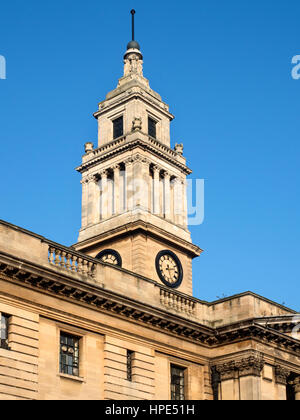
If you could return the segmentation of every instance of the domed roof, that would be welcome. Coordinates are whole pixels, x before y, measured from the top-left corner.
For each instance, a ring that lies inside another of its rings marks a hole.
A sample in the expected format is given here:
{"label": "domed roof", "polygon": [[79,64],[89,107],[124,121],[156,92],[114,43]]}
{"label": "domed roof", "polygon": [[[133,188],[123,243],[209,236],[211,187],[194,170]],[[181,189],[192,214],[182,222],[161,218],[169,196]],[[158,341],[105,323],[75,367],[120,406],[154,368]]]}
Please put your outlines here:
{"label": "domed roof", "polygon": [[138,42],[134,40],[133,40],[129,42],[127,46],[127,50],[132,49],[136,49],[140,50],[140,46]]}

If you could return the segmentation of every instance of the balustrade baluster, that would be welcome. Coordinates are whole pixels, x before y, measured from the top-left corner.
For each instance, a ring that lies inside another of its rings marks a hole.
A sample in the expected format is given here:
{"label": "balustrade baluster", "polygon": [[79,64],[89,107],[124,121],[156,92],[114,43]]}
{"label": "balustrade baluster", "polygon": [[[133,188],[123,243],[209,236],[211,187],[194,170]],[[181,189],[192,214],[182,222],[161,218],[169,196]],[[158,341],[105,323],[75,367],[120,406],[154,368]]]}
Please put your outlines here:
{"label": "balustrade baluster", "polygon": [[50,264],[54,264],[54,259],[55,259],[54,255],[55,257],[55,252],[54,248],[51,248],[50,246],[49,251],[49,260]]}
{"label": "balustrade baluster", "polygon": [[61,253],[61,267],[66,268],[66,263],[65,261],[66,253],[67,252],[63,251]]}
{"label": "balustrade baluster", "polygon": [[94,278],[96,277],[96,265],[92,263],[91,270],[91,277]]}
{"label": "balustrade baluster", "polygon": [[85,260],[83,260],[82,269],[82,273],[85,275],[89,274],[88,273],[88,262]]}
{"label": "balustrade baluster", "polygon": [[72,258],[71,254],[67,253],[66,256],[66,265],[65,265],[67,270],[71,270],[71,264]]}
{"label": "balustrade baluster", "polygon": [[60,259],[61,251],[56,249],[55,250],[55,258],[54,263],[56,266],[60,266]]}
{"label": "balustrade baluster", "polygon": [[78,273],[82,273],[83,269],[83,263],[82,265],[83,261],[83,260],[82,258],[78,258],[77,263],[77,271]]}
{"label": "balustrade baluster", "polygon": [[71,259],[71,270],[74,272],[78,271],[77,270],[77,256],[72,256]]}

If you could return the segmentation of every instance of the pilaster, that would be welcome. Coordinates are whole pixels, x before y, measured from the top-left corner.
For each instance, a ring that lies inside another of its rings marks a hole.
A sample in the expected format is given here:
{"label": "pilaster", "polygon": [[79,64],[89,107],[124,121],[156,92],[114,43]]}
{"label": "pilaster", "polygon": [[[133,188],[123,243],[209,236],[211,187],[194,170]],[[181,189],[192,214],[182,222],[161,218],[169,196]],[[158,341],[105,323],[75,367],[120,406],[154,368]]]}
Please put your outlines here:
{"label": "pilaster", "polygon": [[264,364],[264,360],[260,354],[252,355],[236,360],[232,360],[217,364],[213,366],[213,371],[218,374],[221,382],[220,392],[222,400],[252,400],[260,399],[260,388],[259,386],[261,374]]}
{"label": "pilaster", "polygon": [[294,386],[295,400],[300,400],[300,376],[298,376],[294,381]]}

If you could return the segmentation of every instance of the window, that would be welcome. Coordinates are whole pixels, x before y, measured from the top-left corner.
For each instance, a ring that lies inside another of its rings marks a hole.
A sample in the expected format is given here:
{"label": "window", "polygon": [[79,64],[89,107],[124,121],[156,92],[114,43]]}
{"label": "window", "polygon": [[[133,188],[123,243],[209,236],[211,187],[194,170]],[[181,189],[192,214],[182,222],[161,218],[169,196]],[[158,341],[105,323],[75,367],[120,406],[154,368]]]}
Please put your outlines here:
{"label": "window", "polygon": [[128,381],[132,381],[132,365],[134,353],[133,351],[127,350],[127,379]]}
{"label": "window", "polygon": [[148,132],[149,136],[154,137],[152,138],[156,138],[156,121],[149,117],[148,118]]}
{"label": "window", "polygon": [[119,137],[123,136],[123,116],[121,116],[113,121],[113,138],[115,139]]}
{"label": "window", "polygon": [[9,322],[10,315],[0,314],[0,322],[1,320],[0,329],[0,348],[6,349],[9,350],[8,336]]}
{"label": "window", "polygon": [[184,400],[185,398],[185,370],[187,369],[180,367],[172,365],[171,366],[171,400]]}
{"label": "window", "polygon": [[60,371],[61,373],[75,376],[79,376],[79,342],[80,338],[61,332],[60,339]]}

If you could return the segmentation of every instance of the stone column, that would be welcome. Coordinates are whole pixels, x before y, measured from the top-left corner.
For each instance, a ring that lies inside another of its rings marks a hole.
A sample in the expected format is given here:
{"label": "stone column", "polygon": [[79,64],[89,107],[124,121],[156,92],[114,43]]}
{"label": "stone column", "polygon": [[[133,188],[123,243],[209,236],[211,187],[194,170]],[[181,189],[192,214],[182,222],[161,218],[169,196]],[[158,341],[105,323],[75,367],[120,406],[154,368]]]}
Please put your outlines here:
{"label": "stone column", "polygon": [[113,167],[114,175],[114,186],[113,190],[114,194],[113,207],[113,211],[114,215],[119,214],[120,212],[120,166],[121,165],[117,164]]}
{"label": "stone column", "polygon": [[133,162],[132,158],[130,158],[125,161],[125,163],[126,189],[125,195],[126,197],[126,207],[127,211],[132,211],[133,207],[134,186],[133,173]]}
{"label": "stone column", "polygon": [[300,376],[298,377],[294,380],[294,388],[295,396],[295,400],[300,400]]}
{"label": "stone column", "polygon": [[88,223],[87,215],[88,197],[88,179],[89,178],[85,177],[79,182],[81,182],[82,188],[82,204],[81,223],[81,227],[82,229],[86,227]]}
{"label": "stone column", "polygon": [[96,194],[95,190],[96,186],[95,181],[95,176],[91,174],[88,178],[88,194],[87,213],[87,221],[88,225],[90,225],[94,223],[95,213],[95,194]]}
{"label": "stone column", "polygon": [[188,214],[187,203],[187,185],[186,178],[182,179],[182,222],[184,227],[187,227],[187,222],[188,222],[187,218]]}
{"label": "stone column", "polygon": [[103,170],[100,174],[101,178],[101,218],[102,220],[107,219],[108,215],[108,199],[107,195],[108,190],[107,185],[107,170]]}
{"label": "stone column", "polygon": [[161,214],[160,213],[160,190],[159,179],[160,169],[158,166],[154,165],[153,168],[153,213],[157,215]]}
{"label": "stone column", "polygon": [[220,375],[221,384],[220,391],[220,399],[225,400],[259,400],[261,396],[260,395],[259,383],[264,363],[262,356],[257,354],[243,358],[224,362],[225,363],[220,363],[214,366],[214,371]]}
{"label": "stone column", "polygon": [[133,188],[134,195],[133,200],[133,207],[135,210],[138,209],[145,211],[149,210],[148,209],[148,201],[149,179],[149,162],[147,158],[143,156],[138,154],[133,157],[133,181],[134,179]]}
{"label": "stone column", "polygon": [[164,172],[164,210],[165,218],[169,220],[170,220],[171,216],[171,200],[170,179],[170,175],[168,172]]}
{"label": "stone column", "polygon": [[98,180],[98,176],[95,176],[93,182],[94,191],[93,198],[93,223],[95,224],[99,223],[100,219],[100,189],[98,184],[99,178]]}
{"label": "stone column", "polygon": [[276,365],[275,368],[275,381],[277,385],[278,389],[277,399],[280,400],[286,400],[286,393],[287,379],[290,374],[290,371],[286,368],[280,365]]}
{"label": "stone column", "polygon": [[182,225],[182,188],[181,179],[179,178],[175,178],[174,183],[174,213],[175,223],[179,225]]}

